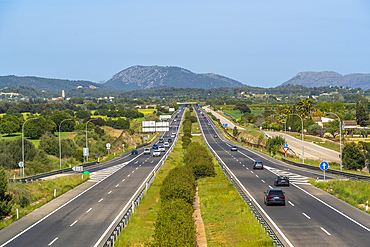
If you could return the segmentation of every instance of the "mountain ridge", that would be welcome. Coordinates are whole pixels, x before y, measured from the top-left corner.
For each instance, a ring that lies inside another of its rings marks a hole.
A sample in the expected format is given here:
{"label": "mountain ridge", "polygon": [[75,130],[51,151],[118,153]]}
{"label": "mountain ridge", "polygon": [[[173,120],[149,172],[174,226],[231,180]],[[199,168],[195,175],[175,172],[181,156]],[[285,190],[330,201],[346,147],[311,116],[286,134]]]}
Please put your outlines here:
{"label": "mountain ridge", "polygon": [[104,85],[107,85],[122,90],[127,91],[141,89],[147,89],[159,86],[181,88],[203,88],[205,89],[221,87],[242,87],[247,85],[235,80],[219,75],[213,73],[197,74],[183,68],[174,66],[147,66],[135,65],[121,71],[112,76]]}
{"label": "mountain ridge", "polygon": [[299,72],[298,74],[287,81],[281,84],[281,86],[290,84],[293,85],[301,85],[307,87],[333,86],[338,86],[356,88],[360,88],[366,90],[370,88],[370,74],[355,73],[351,73],[346,75],[342,75],[336,72],[332,71],[323,71],[319,72],[307,71],[305,72]]}

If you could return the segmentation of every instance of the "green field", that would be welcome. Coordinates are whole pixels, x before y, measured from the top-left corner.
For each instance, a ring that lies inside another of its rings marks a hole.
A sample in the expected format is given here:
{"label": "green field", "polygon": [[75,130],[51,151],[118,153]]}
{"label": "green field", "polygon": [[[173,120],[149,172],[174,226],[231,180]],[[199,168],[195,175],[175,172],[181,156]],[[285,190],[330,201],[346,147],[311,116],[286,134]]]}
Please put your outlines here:
{"label": "green field", "polygon": [[243,113],[242,113],[238,110],[234,110],[236,111],[222,111],[225,113],[235,118],[236,119],[240,119],[243,115]]}
{"label": "green field", "polygon": [[254,114],[259,114],[264,112],[264,110],[251,110],[251,113]]}
{"label": "green field", "polygon": [[[22,137],[22,133],[20,132],[16,132],[18,133],[15,133],[10,136],[5,135],[5,134],[0,136],[0,139],[15,140]],[[24,138],[32,142],[35,146],[36,147],[38,147],[40,140],[38,139],[31,139],[26,137]],[[61,132],[61,138],[63,139],[70,135],[71,134],[75,132]],[[54,134],[58,137],[59,136],[59,132],[55,132]]]}

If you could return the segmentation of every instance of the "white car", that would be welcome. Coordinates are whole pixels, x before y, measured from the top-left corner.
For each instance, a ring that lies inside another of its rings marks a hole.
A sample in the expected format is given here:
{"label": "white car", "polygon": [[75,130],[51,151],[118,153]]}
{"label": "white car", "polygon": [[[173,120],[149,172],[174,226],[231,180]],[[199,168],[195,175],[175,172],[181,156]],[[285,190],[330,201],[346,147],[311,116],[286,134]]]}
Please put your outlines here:
{"label": "white car", "polygon": [[165,152],[166,151],[164,146],[159,146],[158,149],[158,151],[163,152]]}
{"label": "white car", "polygon": [[165,148],[168,148],[169,147],[169,143],[167,142],[165,142],[164,145]]}
{"label": "white car", "polygon": [[160,151],[156,150],[154,150],[153,153],[153,157],[157,157],[161,156],[161,155]]}
{"label": "white car", "polygon": [[144,153],[143,151],[144,155],[146,154],[150,154],[151,153],[150,148],[144,148]]}
{"label": "white car", "polygon": [[175,132],[172,132],[171,136],[172,135],[176,136],[176,133]]}
{"label": "white car", "polygon": [[175,138],[175,135],[171,135],[171,138]]}

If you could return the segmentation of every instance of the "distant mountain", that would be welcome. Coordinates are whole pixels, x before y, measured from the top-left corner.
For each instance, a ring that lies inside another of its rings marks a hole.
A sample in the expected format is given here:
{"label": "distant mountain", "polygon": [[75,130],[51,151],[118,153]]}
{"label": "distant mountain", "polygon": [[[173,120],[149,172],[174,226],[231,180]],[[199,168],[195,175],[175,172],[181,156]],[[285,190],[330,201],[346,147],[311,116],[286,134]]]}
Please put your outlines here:
{"label": "distant mountain", "polygon": [[132,66],[116,74],[103,85],[114,87],[120,90],[130,91],[131,90],[145,89],[163,87],[188,88],[203,88],[205,89],[223,87],[240,87],[247,86],[237,81],[220,75],[211,73],[205,74],[197,74],[185,69],[178,67],[145,66]]}
{"label": "distant mountain", "polygon": [[103,84],[100,84],[88,81],[75,81],[69,80],[55,79],[36,77],[28,76],[22,77],[11,75],[7,76],[0,76],[0,88],[10,87],[11,86],[18,87],[20,86],[31,87],[38,90],[45,91],[59,91],[63,90],[68,91],[72,89],[80,88],[89,89],[93,89],[101,91],[116,91],[116,89]]}
{"label": "distant mountain", "polygon": [[301,72],[289,80],[283,83],[282,85],[289,85],[287,84],[296,85],[302,85],[306,87],[310,87],[333,86],[339,86],[355,88],[361,88],[364,90],[370,89],[370,74],[362,74],[356,73],[345,75],[344,76],[338,73],[331,71],[325,71],[323,72]]}

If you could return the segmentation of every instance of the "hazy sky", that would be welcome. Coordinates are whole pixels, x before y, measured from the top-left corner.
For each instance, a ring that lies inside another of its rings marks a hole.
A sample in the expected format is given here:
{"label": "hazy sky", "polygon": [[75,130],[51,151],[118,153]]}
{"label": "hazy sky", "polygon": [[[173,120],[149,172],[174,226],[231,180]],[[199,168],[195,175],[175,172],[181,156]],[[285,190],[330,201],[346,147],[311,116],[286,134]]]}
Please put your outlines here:
{"label": "hazy sky", "polygon": [[101,1],[89,0],[0,0],[0,75],[36,76],[61,79],[101,81],[110,79],[115,73],[134,65],[180,66],[196,73],[214,73],[229,77],[248,85],[267,87],[275,87],[302,71],[335,71],[342,74],[355,73],[370,73],[370,0],[238,0],[217,1],[191,0],[184,1],[110,0]]}

